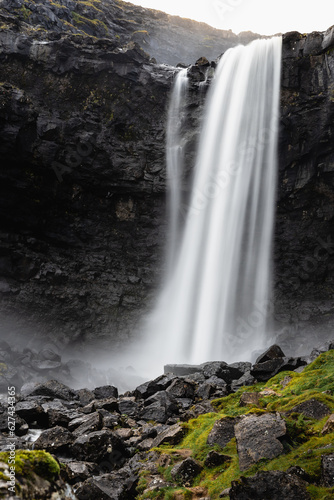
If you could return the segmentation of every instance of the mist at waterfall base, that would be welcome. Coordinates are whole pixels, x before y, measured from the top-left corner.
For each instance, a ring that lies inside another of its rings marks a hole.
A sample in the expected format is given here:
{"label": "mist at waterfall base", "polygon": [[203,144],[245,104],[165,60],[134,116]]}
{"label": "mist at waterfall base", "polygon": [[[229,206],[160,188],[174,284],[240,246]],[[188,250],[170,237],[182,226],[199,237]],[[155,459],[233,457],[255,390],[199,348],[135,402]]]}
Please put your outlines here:
{"label": "mist at waterfall base", "polygon": [[250,360],[254,351],[264,348],[272,341],[270,324],[271,300],[271,262],[277,167],[277,145],[282,41],[280,36],[267,40],[257,40],[246,46],[238,46],[227,51],[218,64],[207,97],[190,195],[185,200],[183,186],[184,168],[183,145],[184,141],[183,116],[186,110],[188,86],[187,70],[181,70],[176,77],[170,101],[167,137],[167,168],[169,187],[169,206],[170,232],[167,239],[166,272],[155,306],[143,323],[144,336],[118,357],[118,361],[132,365],[142,376],[153,377],[162,373],[164,364],[179,363],[195,364],[217,360],[232,362]]}

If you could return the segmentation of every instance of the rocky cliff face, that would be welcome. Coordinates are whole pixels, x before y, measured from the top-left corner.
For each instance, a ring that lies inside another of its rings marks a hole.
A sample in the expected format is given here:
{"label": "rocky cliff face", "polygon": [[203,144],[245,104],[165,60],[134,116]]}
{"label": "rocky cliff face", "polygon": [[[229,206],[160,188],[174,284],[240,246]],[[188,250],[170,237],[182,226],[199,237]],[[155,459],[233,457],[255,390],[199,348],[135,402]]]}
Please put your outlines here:
{"label": "rocky cliff face", "polygon": [[275,244],[276,278],[275,282],[277,319],[280,325],[285,331],[286,344],[305,349],[309,338],[328,336],[333,325],[333,274],[334,234],[333,217],[334,213],[333,194],[334,169],[333,156],[334,91],[334,28],[324,33],[313,33],[307,36],[296,33],[284,35],[283,44],[282,89],[281,98],[281,125],[279,137],[279,187]]}
{"label": "rocky cliff face", "polygon": [[[34,335],[76,345],[79,340],[94,346],[96,337],[117,343],[135,331],[143,309],[149,304],[162,271],[162,248],[165,232],[165,156],[164,145],[167,101],[175,69],[159,63],[194,62],[202,55],[212,58],[240,40],[227,31],[210,53],[202,40],[215,32],[216,40],[223,35],[204,26],[119,2],[39,2],[15,0],[11,8],[2,0],[0,7],[0,142],[1,164],[0,288],[2,323],[0,336],[27,328]],[[334,209],[332,181],[333,149],[331,139],[334,108],[332,74],[334,66],[333,37],[331,29],[325,34],[289,34],[284,37],[280,145],[280,184],[275,251],[276,257],[276,305],[277,330],[301,321],[301,330],[294,329],[293,335],[299,342],[305,320],[311,325],[322,322],[317,329],[320,333],[331,325],[331,299],[333,292],[333,247],[330,239]],[[188,158],[190,171],[203,96],[199,93],[199,82],[205,79],[205,68],[193,66],[190,73],[192,82],[188,110],[189,129]],[[164,38],[172,26],[177,33],[169,45]]]}

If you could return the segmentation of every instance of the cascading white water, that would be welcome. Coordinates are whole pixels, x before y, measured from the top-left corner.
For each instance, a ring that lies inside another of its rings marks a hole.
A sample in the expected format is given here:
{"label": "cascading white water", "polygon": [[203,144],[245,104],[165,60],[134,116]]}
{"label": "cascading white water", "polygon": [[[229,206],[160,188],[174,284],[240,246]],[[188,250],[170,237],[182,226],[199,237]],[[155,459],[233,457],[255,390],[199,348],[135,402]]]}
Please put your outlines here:
{"label": "cascading white water", "polygon": [[166,149],[168,189],[169,225],[170,226],[167,251],[167,273],[173,272],[173,267],[176,261],[177,251],[181,237],[180,214],[182,198],[181,187],[184,159],[184,154],[182,128],[186,103],[186,95],[188,84],[187,69],[183,69],[177,75],[174,84],[170,100],[168,115],[167,130],[167,142]]}
{"label": "cascading white water", "polygon": [[[180,198],[179,170],[171,176],[172,232],[173,269],[169,274],[149,323],[151,344],[160,364],[164,362],[176,363],[181,362],[194,363],[216,360],[231,361],[249,359],[252,351],[264,347],[268,330],[268,309],[271,287],[271,257],[277,163],[276,156],[279,104],[281,55],[281,37],[266,40],[257,40],[245,47],[241,46],[228,50],[219,63],[208,97],[187,216],[182,232],[178,255],[175,259],[175,242],[179,237],[178,214]],[[180,166],[180,129],[174,130],[169,123],[168,156],[170,164]],[[185,85],[185,74],[176,81],[175,93],[181,98]],[[175,109],[170,111],[170,117],[182,105],[174,102]]]}

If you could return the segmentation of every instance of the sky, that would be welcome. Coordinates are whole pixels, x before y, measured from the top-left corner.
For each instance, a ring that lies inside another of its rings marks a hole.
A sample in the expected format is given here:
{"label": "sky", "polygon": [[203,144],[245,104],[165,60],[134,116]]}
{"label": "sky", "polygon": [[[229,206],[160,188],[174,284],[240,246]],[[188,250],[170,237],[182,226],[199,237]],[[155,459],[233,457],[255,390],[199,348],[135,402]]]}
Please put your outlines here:
{"label": "sky", "polygon": [[231,30],[237,34],[241,31],[251,31],[265,35],[269,35],[291,31],[298,31],[302,33],[308,33],[314,31],[324,31],[334,24],[334,0],[129,0],[134,4],[163,11],[172,14],[205,22],[217,28]]}

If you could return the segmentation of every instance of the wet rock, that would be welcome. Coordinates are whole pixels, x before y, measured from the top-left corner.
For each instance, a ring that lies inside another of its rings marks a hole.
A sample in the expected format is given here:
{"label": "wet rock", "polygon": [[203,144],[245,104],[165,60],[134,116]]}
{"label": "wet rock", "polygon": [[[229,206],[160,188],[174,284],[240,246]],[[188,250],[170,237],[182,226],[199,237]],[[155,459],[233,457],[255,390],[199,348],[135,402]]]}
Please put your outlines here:
{"label": "wet rock", "polygon": [[300,413],[306,417],[315,419],[320,420],[326,416],[332,414],[330,408],[323,403],[315,399],[311,399],[304,402],[294,407],[290,412]]}
{"label": "wet rock", "polygon": [[48,419],[46,414],[43,409],[42,406],[33,400],[29,401],[21,401],[16,404],[16,414],[23,419],[29,424],[33,424],[35,421],[38,426],[44,427],[47,426]]}
{"label": "wet rock", "polygon": [[333,487],[334,485],[334,455],[333,453],[329,455],[323,455],[321,458],[321,465],[322,481],[325,486],[329,487]]}
{"label": "wet rock", "polygon": [[166,390],[167,393],[171,395],[175,398],[188,398],[192,399],[194,396],[195,388],[195,384],[192,382],[182,379],[174,379],[171,384]]}
{"label": "wet rock", "polygon": [[96,498],[100,500],[113,500],[134,499],[137,494],[136,487],[138,483],[138,476],[134,474],[129,468],[125,467],[119,471],[90,478],[80,485],[75,491],[76,497],[80,500],[86,500]]}
{"label": "wet rock", "polygon": [[76,400],[78,397],[75,391],[69,387],[55,380],[51,380],[46,382],[40,383],[31,383],[24,385],[21,389],[21,393],[24,397],[31,396],[46,396],[57,399],[69,401]]}
{"label": "wet rock", "polygon": [[283,500],[310,500],[310,496],[306,489],[307,483],[302,480],[297,476],[280,471],[272,471],[268,472],[260,472],[253,476],[248,478],[242,477],[237,481],[233,481],[229,492],[230,500],[248,500],[252,499],[263,500]]}
{"label": "wet rock", "polygon": [[75,419],[70,422],[68,427],[71,432],[72,430],[73,436],[78,437],[87,433],[88,433],[100,430],[102,427],[103,420],[102,415],[98,412],[97,412],[81,417]]}
{"label": "wet rock", "polygon": [[91,391],[87,389],[81,389],[76,391],[77,393],[78,398],[81,404],[84,406],[88,404],[96,398],[95,394]]}
{"label": "wet rock", "polygon": [[44,430],[36,441],[35,440],[34,447],[36,449],[43,449],[51,453],[54,453],[68,451],[69,447],[73,442],[74,438],[71,432],[64,428],[60,426],[53,427],[55,428]]}
{"label": "wet rock", "polygon": [[283,365],[283,358],[274,358],[261,363],[255,364],[252,367],[251,374],[256,380],[261,381],[267,381],[275,375]]}
{"label": "wet rock", "polygon": [[239,458],[239,464],[240,470],[244,471],[262,458],[273,458],[279,455],[283,452],[283,444],[278,440],[286,435],[286,426],[284,421],[279,414],[264,414],[259,416],[247,416],[243,418],[235,426],[235,435],[237,442],[237,447]]}
{"label": "wet rock", "polygon": [[71,452],[75,458],[79,460],[90,461],[97,463],[99,463],[110,458],[110,454],[117,452],[120,454],[120,459],[122,458],[122,454],[124,450],[124,446],[119,438],[110,430],[101,430],[99,431],[91,432],[78,437],[73,443],[71,447]]}
{"label": "wet rock", "polygon": [[282,350],[278,345],[274,344],[275,345],[270,346],[265,352],[258,356],[254,364],[258,364],[263,363],[267,361],[279,358],[284,358],[285,356],[284,352]]}
{"label": "wet rock", "polygon": [[93,392],[95,396],[96,399],[118,398],[118,390],[115,386],[103,386],[95,388]]}
{"label": "wet rock", "polygon": [[161,391],[151,396],[145,400],[145,405],[143,409],[140,414],[141,419],[149,421],[152,420],[161,423],[165,423],[168,419],[168,418],[178,414],[178,406],[176,401],[174,397],[169,394],[165,391]]}
{"label": "wet rock", "polygon": [[119,406],[118,399],[112,397],[110,398],[95,400],[90,403],[96,410],[100,409],[104,409],[110,412],[119,411]]}
{"label": "wet rock", "polygon": [[231,392],[235,392],[244,386],[249,386],[254,384],[255,382],[255,378],[251,375],[250,371],[246,371],[239,379],[232,381],[231,386]]}
{"label": "wet rock", "polygon": [[151,448],[159,446],[162,444],[168,444],[166,443],[173,445],[178,444],[182,439],[185,434],[185,429],[184,429],[178,424],[173,424],[175,425],[171,426],[167,429],[159,433],[154,439]]}
{"label": "wet rock", "polygon": [[[60,400],[54,400],[44,403],[42,403],[42,407],[47,416],[48,422],[48,427],[60,426],[67,427],[70,420],[74,418],[72,411],[67,409]],[[75,412],[77,415],[79,414]]]}
{"label": "wet rock", "polygon": [[256,393],[244,392],[241,396],[239,403],[240,407],[241,406],[253,405],[258,406],[260,397],[259,398],[259,393]]}
{"label": "wet rock", "polygon": [[118,403],[119,411],[122,415],[123,414],[133,417],[137,417],[138,415],[139,410],[140,406],[139,405],[135,400],[136,399],[131,397],[127,398],[124,397],[119,400],[119,405]]}
{"label": "wet rock", "polygon": [[235,437],[235,426],[239,420],[236,418],[226,417],[216,421],[211,431],[208,436],[207,440],[207,444],[210,445],[218,444],[223,449],[229,441]]}
{"label": "wet rock", "polygon": [[187,486],[191,485],[196,476],[202,471],[203,467],[195,460],[191,458],[187,458],[173,467],[171,471],[171,475],[173,479],[183,485]]}
{"label": "wet rock", "polygon": [[111,428],[111,429],[119,425],[121,417],[119,414],[115,413],[110,413],[110,412],[106,410],[101,409],[97,411],[102,415],[103,421],[103,427]]}
{"label": "wet rock", "polygon": [[205,468],[206,467],[215,467],[231,461],[233,459],[229,456],[220,454],[214,451],[210,451],[206,457],[204,461]]}
{"label": "wet rock", "polygon": [[66,474],[65,478],[68,483],[73,484],[84,481],[89,478],[94,474],[97,473],[96,465],[92,462],[74,461],[68,461],[66,464]]}

